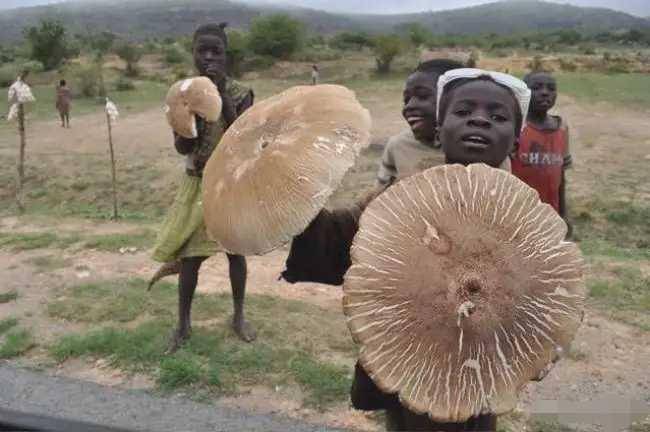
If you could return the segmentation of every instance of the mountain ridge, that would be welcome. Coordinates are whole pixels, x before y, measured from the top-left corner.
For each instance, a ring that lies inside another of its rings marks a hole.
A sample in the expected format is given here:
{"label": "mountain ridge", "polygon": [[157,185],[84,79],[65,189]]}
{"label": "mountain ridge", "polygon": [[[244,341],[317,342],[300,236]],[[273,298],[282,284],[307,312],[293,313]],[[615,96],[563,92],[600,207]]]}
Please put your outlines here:
{"label": "mountain ridge", "polygon": [[371,32],[392,32],[398,25],[410,22],[418,22],[435,34],[456,33],[509,33],[523,31],[555,30],[571,28],[578,29],[610,30],[641,27],[650,27],[650,20],[603,8],[585,8],[536,0],[510,0],[453,10],[395,15],[337,14],[306,8],[260,7],[224,0],[114,0],[109,3],[105,0],[69,2],[11,10],[0,15],[0,40],[15,41],[22,38],[22,27],[36,25],[41,18],[57,19],[63,22],[72,34],[90,29],[111,31],[127,38],[141,40],[150,37],[176,36],[189,33],[199,24],[211,21],[228,21],[233,28],[247,28],[253,18],[269,13],[283,11],[302,21],[311,32],[327,34],[343,31],[365,30]]}

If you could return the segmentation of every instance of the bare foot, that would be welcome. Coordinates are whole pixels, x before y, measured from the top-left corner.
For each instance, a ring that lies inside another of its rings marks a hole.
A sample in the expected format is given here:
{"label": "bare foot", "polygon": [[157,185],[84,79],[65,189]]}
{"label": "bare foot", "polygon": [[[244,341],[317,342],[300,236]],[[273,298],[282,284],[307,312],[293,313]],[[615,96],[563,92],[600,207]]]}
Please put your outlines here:
{"label": "bare foot", "polygon": [[183,330],[179,329],[175,329],[172,334],[169,341],[167,351],[166,349],[165,354],[169,355],[175,353],[189,338],[191,333],[191,329],[185,329]]}
{"label": "bare foot", "polygon": [[251,342],[255,340],[257,335],[254,329],[251,324],[246,321],[242,320],[236,320],[238,321],[233,320],[231,325],[236,334],[240,337],[239,338],[246,342]]}

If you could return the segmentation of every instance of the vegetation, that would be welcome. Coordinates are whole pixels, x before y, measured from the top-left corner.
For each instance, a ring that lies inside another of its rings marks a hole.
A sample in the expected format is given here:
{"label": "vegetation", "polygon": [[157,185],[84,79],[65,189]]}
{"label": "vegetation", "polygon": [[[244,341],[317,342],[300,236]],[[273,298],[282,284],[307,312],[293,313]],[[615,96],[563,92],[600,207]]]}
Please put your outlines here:
{"label": "vegetation", "polygon": [[252,21],[249,34],[249,47],[255,53],[261,55],[266,55],[278,58],[287,58],[298,51],[303,41],[303,35],[304,31],[301,23],[287,15],[283,14],[274,15],[259,17]]}
{"label": "vegetation", "polygon": [[24,329],[20,329],[7,333],[4,337],[4,342],[0,346],[0,359],[14,358],[21,355],[30,349],[35,345],[31,332]]}
{"label": "vegetation", "polygon": [[374,49],[377,68],[378,73],[382,74],[386,74],[390,72],[391,65],[396,56],[400,53],[403,48],[402,39],[396,35],[381,35],[376,38],[374,42]]}
{"label": "vegetation", "polygon": [[15,291],[10,291],[8,292],[0,293],[0,304],[8,303],[12,301],[15,301],[18,297],[18,293]]}
{"label": "vegetation", "polygon": [[39,26],[30,27],[25,29],[24,34],[31,48],[31,58],[41,63],[46,70],[51,70],[59,66],[70,54],[67,43],[65,26],[60,21],[46,20],[42,20]]}
{"label": "vegetation", "polygon": [[[150,294],[145,291],[146,282],[137,278],[123,281],[106,281],[72,287],[61,292],[59,298],[49,304],[48,311],[53,317],[80,322],[90,322],[100,326],[84,334],[65,336],[53,345],[50,352],[57,361],[87,355],[106,357],[115,367],[154,374],[161,389],[166,390],[187,386],[218,393],[235,391],[241,385],[265,383],[271,385],[298,384],[306,393],[305,404],[319,407],[348,398],[351,370],[318,358],[322,352],[332,352],[350,359],[354,352],[354,346],[345,335],[347,331],[343,320],[339,313],[301,302],[284,300],[268,296],[252,295],[247,297],[247,308],[261,338],[253,344],[242,344],[227,326],[231,305],[230,295],[199,295],[195,302],[193,317],[195,324],[192,337],[184,348],[171,357],[163,354],[176,309],[176,285],[162,282]],[[206,329],[200,322],[218,320]],[[143,321],[137,327],[116,325]]]}
{"label": "vegetation", "polygon": [[142,58],[143,52],[141,48],[134,44],[127,42],[121,42],[115,49],[115,53],[123,60],[126,62],[126,70],[125,74],[129,77],[136,77],[138,74],[137,62]]}

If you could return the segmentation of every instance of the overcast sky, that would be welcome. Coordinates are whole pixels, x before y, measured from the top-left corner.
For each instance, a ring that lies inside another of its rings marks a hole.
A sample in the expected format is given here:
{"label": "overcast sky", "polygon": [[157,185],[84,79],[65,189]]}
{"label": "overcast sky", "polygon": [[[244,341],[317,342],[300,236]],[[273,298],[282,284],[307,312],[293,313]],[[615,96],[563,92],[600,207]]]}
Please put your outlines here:
{"label": "overcast sky", "polygon": [[[476,5],[493,2],[495,0],[242,0],[250,2],[273,4],[288,4],[338,12],[365,13],[377,13],[384,14],[418,12],[422,11],[450,9]],[[589,6],[606,7],[623,11],[641,16],[650,16],[650,0],[550,0],[559,3],[568,3],[581,6]],[[57,2],[63,0],[0,0],[0,9],[4,9]]]}

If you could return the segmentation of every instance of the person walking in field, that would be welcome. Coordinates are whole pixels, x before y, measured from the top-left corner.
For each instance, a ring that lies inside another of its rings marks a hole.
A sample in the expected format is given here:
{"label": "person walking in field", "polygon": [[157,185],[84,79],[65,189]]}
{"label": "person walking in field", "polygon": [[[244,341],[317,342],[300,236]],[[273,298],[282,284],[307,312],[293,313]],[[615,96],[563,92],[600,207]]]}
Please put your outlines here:
{"label": "person walking in field", "polygon": [[55,105],[60,117],[61,121],[61,127],[70,128],[70,117],[71,101],[72,97],[71,92],[67,84],[65,79],[61,79],[59,83],[56,88],[56,101]]}
{"label": "person walking in field", "polygon": [[319,69],[317,65],[313,63],[312,68],[311,75],[312,81],[312,85],[317,85],[319,81],[320,75]]}
{"label": "person walking in field", "polygon": [[[201,181],[204,167],[225,132],[236,119],[253,104],[254,96],[253,91],[228,77],[226,73],[228,39],[225,31],[226,23],[201,25],[193,35],[193,56],[196,69],[200,75],[210,78],[219,90],[223,105],[220,120],[211,123],[197,117],[198,138],[188,139],[175,134],[175,149],[186,158],[186,166],[177,195],[159,233],[153,252],[153,259],[164,264],[153,277],[150,286],[163,276],[179,272],[179,297],[178,324],[170,339],[168,352],[175,352],[191,334],[191,306],[201,266],[206,259],[220,251],[218,244],[208,238],[203,217]],[[244,302],[247,274],[246,257],[227,254],[234,309],[232,328],[242,340],[249,342],[256,338],[256,332],[244,318]]]}
{"label": "person walking in field", "polygon": [[568,221],[566,201],[566,180],[565,171],[572,166],[572,158],[569,148],[569,128],[565,121],[559,116],[548,114],[555,105],[557,97],[557,84],[555,79],[551,74],[544,72],[534,72],[527,75],[524,79],[531,91],[532,97],[525,127],[521,135],[518,147],[512,159],[512,173],[537,191],[542,201],[552,206],[566,222],[569,228],[568,235],[572,232]]}

